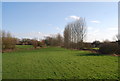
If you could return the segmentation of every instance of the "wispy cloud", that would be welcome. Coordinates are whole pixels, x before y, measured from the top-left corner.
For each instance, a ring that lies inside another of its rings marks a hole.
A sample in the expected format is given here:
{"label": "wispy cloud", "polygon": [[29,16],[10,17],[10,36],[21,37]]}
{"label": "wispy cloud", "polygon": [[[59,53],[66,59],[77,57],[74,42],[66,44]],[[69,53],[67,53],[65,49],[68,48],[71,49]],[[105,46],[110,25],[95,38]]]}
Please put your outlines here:
{"label": "wispy cloud", "polygon": [[97,40],[101,41],[101,42],[107,39],[111,41],[115,41],[114,40],[113,38],[118,34],[118,30],[117,26],[115,27],[116,26],[112,27],[108,27],[110,28],[103,29],[92,27],[88,27],[87,38],[88,43],[89,42]]}
{"label": "wispy cloud", "polygon": [[60,28],[58,27],[55,28],[57,29],[55,30],[60,31]]}
{"label": "wispy cloud", "polygon": [[93,29],[93,27],[87,27],[87,28],[89,31]]}
{"label": "wispy cloud", "polygon": [[78,16],[73,15],[73,16],[66,17],[65,20],[71,20],[69,19],[77,20],[81,18]]}
{"label": "wispy cloud", "polygon": [[59,27],[54,28],[60,33],[63,33],[64,29],[62,29]]}
{"label": "wispy cloud", "polygon": [[22,38],[28,38],[32,39],[35,38],[40,39],[44,39],[44,37],[52,35],[50,34],[39,32],[28,32],[26,33],[13,33],[11,34],[15,37]]}
{"label": "wispy cloud", "polygon": [[118,27],[111,27],[107,29],[110,31],[117,31],[118,29]]}
{"label": "wispy cloud", "polygon": [[102,23],[101,22],[97,20],[94,20],[92,21],[89,22],[100,24],[98,23]]}
{"label": "wispy cloud", "polygon": [[52,24],[48,24],[48,26],[52,26]]}

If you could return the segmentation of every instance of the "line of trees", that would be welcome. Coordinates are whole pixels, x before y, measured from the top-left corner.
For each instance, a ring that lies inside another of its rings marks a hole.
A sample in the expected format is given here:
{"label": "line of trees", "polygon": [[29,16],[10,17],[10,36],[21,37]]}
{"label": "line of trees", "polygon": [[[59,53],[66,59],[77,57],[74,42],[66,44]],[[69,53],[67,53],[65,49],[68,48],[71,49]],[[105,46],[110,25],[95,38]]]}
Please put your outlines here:
{"label": "line of trees", "polygon": [[64,43],[63,39],[64,39],[59,33],[54,36],[50,36],[45,38],[45,40],[44,40],[46,45],[51,46],[63,46],[63,41]]}
{"label": "line of trees", "polygon": [[20,40],[19,38],[17,41],[17,45],[32,45],[32,39],[24,38]]}
{"label": "line of trees", "polygon": [[67,24],[64,31],[64,47],[68,48],[83,49],[84,46],[83,45],[85,39],[87,32],[86,34],[87,30],[86,24],[85,19],[86,18],[82,18],[81,16],[81,18],[73,22]]}
{"label": "line of trees", "polygon": [[[95,41],[92,43],[85,42],[85,40],[87,33],[87,28],[85,20],[86,19],[81,17],[77,20],[67,24],[65,27],[63,35],[63,37],[59,34],[57,34],[53,36],[49,36],[44,39],[41,41],[39,41],[35,39],[23,39],[21,40],[14,37],[12,37],[12,36],[9,32],[1,31],[0,32],[2,35],[0,37],[2,40],[2,49],[14,49],[16,44],[21,45],[33,45],[34,47],[34,48],[47,46],[59,46],[72,49],[86,49],[86,48],[88,49],[94,47],[99,47],[100,49],[99,51],[102,53],[120,53],[120,42],[119,38],[120,40],[120,35],[118,35],[115,37],[119,40],[118,41],[111,43],[113,42],[107,41],[102,42],[96,41]],[[114,46],[114,51],[113,49]],[[112,52],[110,51],[113,50]]]}
{"label": "line of trees", "polygon": [[25,38],[21,39],[21,40],[12,36],[10,32],[2,31],[0,31],[1,35],[0,37],[1,41],[0,42],[2,46],[1,47],[2,50],[10,49],[14,49],[16,46],[17,45],[33,45],[34,48],[41,47],[45,47],[46,45],[51,46],[62,46],[63,44],[63,38],[60,34],[56,34],[55,36],[46,37],[46,38],[40,41],[39,41],[35,39],[31,39]]}
{"label": "line of trees", "polygon": [[38,40],[34,38],[35,39],[22,38],[24,39],[19,40],[21,39],[18,39],[17,44],[18,45],[33,45],[34,48],[41,47],[45,47],[46,45],[44,41],[45,40],[39,41]]}

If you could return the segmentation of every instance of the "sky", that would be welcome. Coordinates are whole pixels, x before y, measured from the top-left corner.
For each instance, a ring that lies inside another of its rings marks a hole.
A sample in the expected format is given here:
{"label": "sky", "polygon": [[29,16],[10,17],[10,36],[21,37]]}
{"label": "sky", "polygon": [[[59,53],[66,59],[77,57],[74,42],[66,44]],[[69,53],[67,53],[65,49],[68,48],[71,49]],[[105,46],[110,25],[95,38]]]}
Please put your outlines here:
{"label": "sky", "polygon": [[43,36],[48,36],[53,35],[59,33],[62,35],[65,27],[65,25],[82,17],[86,19],[87,27],[87,36],[85,41],[90,42],[92,42],[96,40],[103,41],[107,39],[111,41],[116,39],[115,38],[115,37],[118,32],[118,3],[116,2],[3,2],[2,5],[2,28],[3,30],[11,32],[14,37],[21,38],[33,38],[42,39],[45,37]]}
{"label": "sky", "polygon": [[3,2],[119,2],[119,0],[0,0]]}

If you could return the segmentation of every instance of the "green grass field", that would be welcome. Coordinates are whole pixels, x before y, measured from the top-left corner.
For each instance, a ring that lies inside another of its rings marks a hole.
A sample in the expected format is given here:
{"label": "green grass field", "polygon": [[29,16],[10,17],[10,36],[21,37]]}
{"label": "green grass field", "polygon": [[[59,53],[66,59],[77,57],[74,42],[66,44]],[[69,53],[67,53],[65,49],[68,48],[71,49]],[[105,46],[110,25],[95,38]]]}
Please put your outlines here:
{"label": "green grass field", "polygon": [[70,50],[62,48],[56,47],[50,47],[37,49],[33,50],[34,49],[29,50],[23,49],[22,48],[31,48],[31,46],[26,46],[20,47],[22,46],[17,46],[17,48],[21,48],[23,50],[21,50],[8,53],[3,53],[3,57],[2,55],[3,61],[3,68],[2,66],[3,72],[3,79],[117,79],[118,77],[118,57],[105,55],[100,55],[91,53],[86,51]]}

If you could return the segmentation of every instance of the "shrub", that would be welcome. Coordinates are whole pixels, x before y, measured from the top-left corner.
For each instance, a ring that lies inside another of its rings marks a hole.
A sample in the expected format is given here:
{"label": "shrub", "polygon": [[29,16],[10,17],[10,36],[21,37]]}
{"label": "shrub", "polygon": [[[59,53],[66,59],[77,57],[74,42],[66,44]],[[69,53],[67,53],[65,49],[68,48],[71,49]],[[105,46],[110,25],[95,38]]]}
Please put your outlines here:
{"label": "shrub", "polygon": [[5,49],[14,49],[16,44],[16,39],[11,37],[6,37],[4,38],[3,39],[2,44],[2,48]]}
{"label": "shrub", "polygon": [[32,40],[32,46],[33,44],[34,48],[37,48],[38,44],[38,41],[36,40]]}
{"label": "shrub", "polygon": [[39,41],[38,44],[38,46],[42,47],[43,46],[42,42]]}
{"label": "shrub", "polygon": [[95,41],[92,43],[93,47],[99,47],[100,43],[100,41]]}
{"label": "shrub", "polygon": [[84,49],[88,48],[87,49],[93,48],[94,47],[90,44],[92,43],[83,43]]}
{"label": "shrub", "polygon": [[84,49],[84,43],[82,42],[78,42],[76,46],[77,46],[77,49],[82,50],[80,49]]}
{"label": "shrub", "polygon": [[32,45],[32,40],[27,38],[23,38],[22,40],[19,40],[17,44],[20,45]]}
{"label": "shrub", "polygon": [[90,44],[92,43],[83,42],[79,42],[77,43],[76,43],[75,47],[78,47],[76,48],[81,50],[82,49],[88,49],[94,47]]}
{"label": "shrub", "polygon": [[16,38],[12,37],[10,33],[9,32],[7,33],[4,31],[2,31],[2,49],[14,49],[16,44]]}
{"label": "shrub", "polygon": [[118,48],[116,54],[119,54],[120,56],[120,44],[118,44]]}
{"label": "shrub", "polygon": [[112,54],[116,53],[118,48],[118,44],[116,43],[102,43],[104,44],[100,45],[99,52],[103,54]]}

